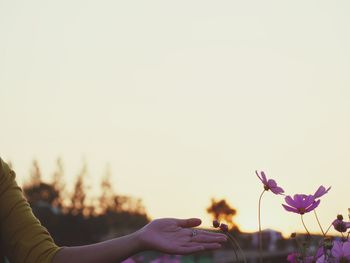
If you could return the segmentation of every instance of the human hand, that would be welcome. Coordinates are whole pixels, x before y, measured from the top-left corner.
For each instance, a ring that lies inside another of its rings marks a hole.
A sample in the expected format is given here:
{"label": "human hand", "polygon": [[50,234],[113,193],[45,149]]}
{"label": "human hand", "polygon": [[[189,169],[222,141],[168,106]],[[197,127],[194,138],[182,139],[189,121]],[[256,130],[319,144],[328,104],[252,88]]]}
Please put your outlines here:
{"label": "human hand", "polygon": [[189,254],[205,250],[217,249],[221,247],[221,242],[227,241],[227,237],[223,234],[210,232],[202,230],[194,230],[192,227],[200,226],[201,220],[197,218],[184,219],[166,218],[154,220],[138,231],[138,235],[141,249],[146,250],[156,250],[164,253],[173,254]]}

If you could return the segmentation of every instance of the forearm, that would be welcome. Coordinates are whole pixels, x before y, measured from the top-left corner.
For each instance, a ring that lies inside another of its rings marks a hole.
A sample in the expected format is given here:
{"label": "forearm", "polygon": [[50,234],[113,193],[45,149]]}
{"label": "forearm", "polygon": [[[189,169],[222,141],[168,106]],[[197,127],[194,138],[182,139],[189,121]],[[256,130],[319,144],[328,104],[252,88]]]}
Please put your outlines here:
{"label": "forearm", "polygon": [[136,232],[129,235],[98,243],[84,246],[69,247],[65,247],[60,250],[55,256],[52,263],[76,263],[80,262],[89,263],[114,263],[119,262],[141,251],[142,247],[140,243],[139,232]]}

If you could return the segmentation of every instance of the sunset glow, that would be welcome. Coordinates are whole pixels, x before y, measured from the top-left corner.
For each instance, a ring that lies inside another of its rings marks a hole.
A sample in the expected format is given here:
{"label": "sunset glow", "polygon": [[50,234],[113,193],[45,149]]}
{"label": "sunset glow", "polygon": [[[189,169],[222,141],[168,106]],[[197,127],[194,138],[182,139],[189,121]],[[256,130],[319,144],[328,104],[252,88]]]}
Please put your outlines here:
{"label": "sunset glow", "polygon": [[[88,182],[91,186],[91,196],[97,192],[99,182],[109,165],[113,178],[113,187],[117,192],[141,198],[150,217],[199,217],[203,219],[203,226],[211,227],[211,219],[206,212],[212,198],[225,198],[237,211],[236,221],[243,231],[254,231],[258,230],[257,213],[257,202],[263,186],[254,171],[265,171],[269,178],[275,178],[288,196],[298,193],[313,194],[319,185],[332,186],[317,208],[318,216],[326,229],[340,212],[345,218],[350,204],[348,184],[350,156],[350,33],[350,1],[173,1],[0,1],[0,107],[1,117],[0,156],[13,164],[18,180],[22,184],[28,176],[33,158],[37,159],[47,179],[54,172],[56,158],[62,157],[69,188],[85,161],[88,168]],[[287,235],[294,231],[304,231],[299,218],[283,210],[284,197],[266,193],[262,205],[262,227],[280,230]],[[312,232],[320,232],[313,216],[305,215],[305,222]]]}

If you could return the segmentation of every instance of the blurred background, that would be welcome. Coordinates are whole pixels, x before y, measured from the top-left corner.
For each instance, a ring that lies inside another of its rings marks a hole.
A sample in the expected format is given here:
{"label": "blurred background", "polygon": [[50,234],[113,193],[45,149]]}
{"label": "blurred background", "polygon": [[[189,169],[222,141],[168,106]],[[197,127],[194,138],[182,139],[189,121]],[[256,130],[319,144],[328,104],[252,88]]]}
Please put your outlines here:
{"label": "blurred background", "polygon": [[[0,1],[0,109],[1,115],[0,156],[11,164],[17,175],[17,180],[35,204],[43,193],[45,205],[64,215],[79,215],[83,218],[94,218],[108,211],[130,219],[109,219],[114,230],[100,230],[121,234],[141,226],[151,219],[162,217],[201,217],[204,227],[210,228],[212,217],[206,210],[216,201],[224,200],[235,210],[234,223],[241,232],[253,234],[257,229],[257,204],[262,188],[254,170],[264,170],[268,177],[276,179],[288,194],[301,193],[312,194],[321,185],[333,187],[322,199],[318,212],[322,224],[326,228],[339,212],[346,217],[349,205],[347,180],[350,157],[350,88],[350,33],[349,1],[175,1],[37,1]],[[263,199],[262,224],[264,229],[274,229],[286,237],[295,231],[303,231],[299,216],[283,211],[283,198],[268,193]],[[305,222],[315,235],[320,232],[312,215],[306,215]],[[85,237],[71,242],[93,241]],[[120,221],[134,222],[132,227]]]}

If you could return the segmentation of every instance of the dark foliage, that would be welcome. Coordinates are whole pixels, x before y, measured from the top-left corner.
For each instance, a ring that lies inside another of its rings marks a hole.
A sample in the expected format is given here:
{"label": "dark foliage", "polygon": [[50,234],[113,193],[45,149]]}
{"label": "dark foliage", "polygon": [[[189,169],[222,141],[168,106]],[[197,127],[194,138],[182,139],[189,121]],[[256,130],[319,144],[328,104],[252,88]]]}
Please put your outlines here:
{"label": "dark foliage", "polygon": [[87,168],[85,164],[76,179],[73,192],[69,194],[65,189],[65,185],[63,181],[63,177],[64,171],[62,162],[59,158],[57,162],[57,170],[53,175],[53,179],[51,183],[43,182],[38,162],[34,160],[31,175],[31,180],[23,188],[24,193],[35,215],[48,230],[58,245],[63,246],[90,244],[109,238],[126,234],[140,228],[150,221],[143,206],[141,200],[128,196],[119,195],[114,192],[110,179],[111,173],[107,172],[106,176],[102,179],[101,186],[102,193],[97,200],[88,200],[84,180],[87,173]]}
{"label": "dark foliage", "polygon": [[233,219],[236,214],[237,214],[237,210],[229,205],[227,201],[225,199],[217,200],[213,198],[209,207],[207,208],[207,212],[211,215],[212,215],[213,220],[224,221],[224,223],[227,223],[230,228],[231,231],[235,230],[235,232],[239,230],[237,225],[236,224]]}

